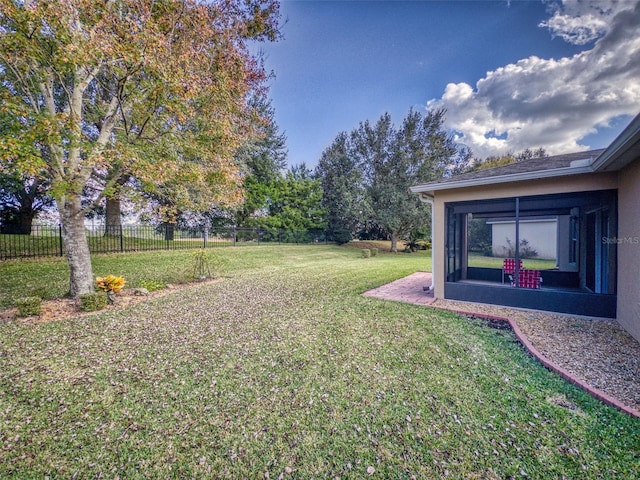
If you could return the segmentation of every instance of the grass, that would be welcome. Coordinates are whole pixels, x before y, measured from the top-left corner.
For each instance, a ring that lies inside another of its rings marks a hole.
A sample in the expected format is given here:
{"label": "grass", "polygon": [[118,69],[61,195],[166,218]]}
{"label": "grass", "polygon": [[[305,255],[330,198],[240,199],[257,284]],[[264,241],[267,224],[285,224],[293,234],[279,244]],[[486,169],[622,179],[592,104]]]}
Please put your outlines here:
{"label": "grass", "polygon": [[[428,267],[429,254],[384,254],[363,260],[358,249],[319,246],[224,249],[225,261],[218,268],[225,281],[201,285],[119,311],[35,326],[16,323],[0,324],[0,476],[66,478],[428,478],[633,478],[640,467],[640,422],[596,401],[542,367],[522,350],[509,331],[488,329],[484,324],[428,308],[361,297],[361,291]],[[96,257],[96,264],[115,274],[169,279],[189,265],[187,252],[157,252],[153,254]],[[63,274],[49,264],[42,274],[51,279]]]}
{"label": "grass", "polygon": [[[503,265],[503,258],[497,257],[491,257],[474,254],[469,254],[468,259],[468,265],[472,267],[480,267],[501,269]],[[538,270],[547,270],[556,268],[556,261],[554,260],[531,258],[527,259],[523,259],[523,267],[527,269]]]}
{"label": "grass", "polygon": [[[92,264],[95,277],[111,274],[125,277],[128,287],[144,287],[148,283],[185,283],[195,280],[196,256],[201,249],[188,250],[150,251],[126,253],[97,254],[92,256]],[[40,259],[23,259],[0,262],[0,308],[12,307],[15,298],[27,296],[39,296],[46,300],[64,297],[69,290],[68,279],[69,271],[65,258],[44,258]],[[316,246],[299,246],[266,244],[254,247],[246,246],[234,248],[212,248],[204,251],[214,276],[224,276],[234,272],[265,268],[272,264],[278,264],[280,269],[300,261],[302,257],[314,258],[315,252],[324,247]],[[431,270],[431,259],[427,251],[413,254],[398,254],[393,263],[404,265],[407,272],[415,266],[417,258],[421,270]],[[386,250],[388,253],[390,243],[386,241]],[[385,242],[376,243],[384,248]],[[337,250],[342,252],[347,246]],[[295,255],[290,252],[302,252]],[[239,251],[247,248],[247,252]]]}

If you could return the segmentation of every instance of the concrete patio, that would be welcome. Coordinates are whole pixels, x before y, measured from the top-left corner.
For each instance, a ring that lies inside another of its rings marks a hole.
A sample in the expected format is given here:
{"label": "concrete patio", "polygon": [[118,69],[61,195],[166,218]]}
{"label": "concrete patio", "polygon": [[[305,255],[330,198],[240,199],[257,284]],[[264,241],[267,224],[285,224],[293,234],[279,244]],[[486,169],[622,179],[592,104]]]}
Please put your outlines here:
{"label": "concrete patio", "polygon": [[377,298],[421,305],[430,305],[436,300],[432,290],[425,290],[425,287],[430,287],[432,283],[432,274],[429,272],[417,272],[408,276],[366,292],[362,295],[369,297]]}

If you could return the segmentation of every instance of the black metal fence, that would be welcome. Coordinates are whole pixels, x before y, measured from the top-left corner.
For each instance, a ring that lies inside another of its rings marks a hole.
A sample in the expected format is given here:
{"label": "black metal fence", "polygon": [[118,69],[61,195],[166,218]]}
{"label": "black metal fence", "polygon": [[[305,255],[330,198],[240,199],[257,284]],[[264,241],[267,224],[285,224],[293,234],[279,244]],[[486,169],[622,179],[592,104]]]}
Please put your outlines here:
{"label": "black metal fence", "polygon": [[[85,228],[91,253],[105,253],[223,247],[243,245],[270,244],[311,244],[334,242],[334,236],[330,232],[319,230],[298,231],[277,229],[245,228],[179,228],[174,225],[165,224],[157,226],[135,225],[111,226],[98,226]],[[0,260],[29,257],[64,256],[64,246],[61,226],[33,225],[30,234],[22,234],[8,233],[0,227]]]}

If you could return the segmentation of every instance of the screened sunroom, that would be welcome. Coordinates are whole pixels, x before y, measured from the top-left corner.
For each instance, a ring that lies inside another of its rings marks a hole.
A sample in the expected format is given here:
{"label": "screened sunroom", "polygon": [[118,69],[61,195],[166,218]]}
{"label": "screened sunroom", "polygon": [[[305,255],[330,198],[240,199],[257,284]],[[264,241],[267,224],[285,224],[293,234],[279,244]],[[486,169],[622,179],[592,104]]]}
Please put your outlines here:
{"label": "screened sunroom", "polygon": [[435,298],[453,299],[567,313],[614,318],[640,342],[640,181],[640,114],[604,149],[531,159],[490,169],[473,171],[410,188],[432,211],[432,288]]}
{"label": "screened sunroom", "polygon": [[617,190],[596,191],[520,196],[492,199],[444,202],[445,228],[444,297],[449,299],[498,304],[517,307],[614,318],[616,313],[616,253],[617,211]]}

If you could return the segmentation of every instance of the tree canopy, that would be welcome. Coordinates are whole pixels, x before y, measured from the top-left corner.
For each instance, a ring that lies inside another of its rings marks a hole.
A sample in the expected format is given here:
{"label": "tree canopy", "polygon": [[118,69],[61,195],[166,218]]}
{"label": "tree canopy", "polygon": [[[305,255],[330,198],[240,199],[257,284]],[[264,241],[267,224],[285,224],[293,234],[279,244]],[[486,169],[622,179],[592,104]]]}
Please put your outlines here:
{"label": "tree canopy", "polygon": [[[203,200],[232,206],[242,200],[241,179],[234,158],[235,152],[253,133],[254,117],[259,114],[250,104],[249,97],[264,89],[265,72],[260,59],[249,54],[248,41],[276,40],[279,36],[278,2],[271,0],[224,0],[205,2],[194,0],[76,0],[42,1],[0,0],[0,113],[4,126],[0,140],[3,172],[44,172],[60,212],[65,248],[70,267],[70,292],[75,296],[93,290],[93,276],[84,229],[84,215],[93,205],[82,207],[81,194],[90,184],[99,198],[111,194],[124,174],[133,176],[149,192],[167,193],[169,215],[180,201],[188,205]],[[204,195],[182,195],[186,184]]]}
{"label": "tree canopy", "polygon": [[428,211],[408,188],[414,185],[434,180],[450,174],[452,167],[464,163],[469,153],[464,149],[459,148],[443,127],[445,111],[440,109],[423,114],[411,109],[398,129],[394,124],[389,114],[382,115],[376,123],[363,122],[349,134],[341,133],[324,153],[316,171],[323,187],[324,200],[330,224],[334,228],[353,229],[355,225],[366,228],[380,228],[392,239],[392,250],[397,251],[397,240],[407,236],[414,229],[423,225],[428,219]]}
{"label": "tree canopy", "polygon": [[534,150],[528,148],[516,154],[511,152],[501,156],[491,156],[481,160],[477,158],[470,167],[465,171],[474,171],[488,169],[511,164],[534,158],[544,158],[549,156],[544,148],[541,147]]}

